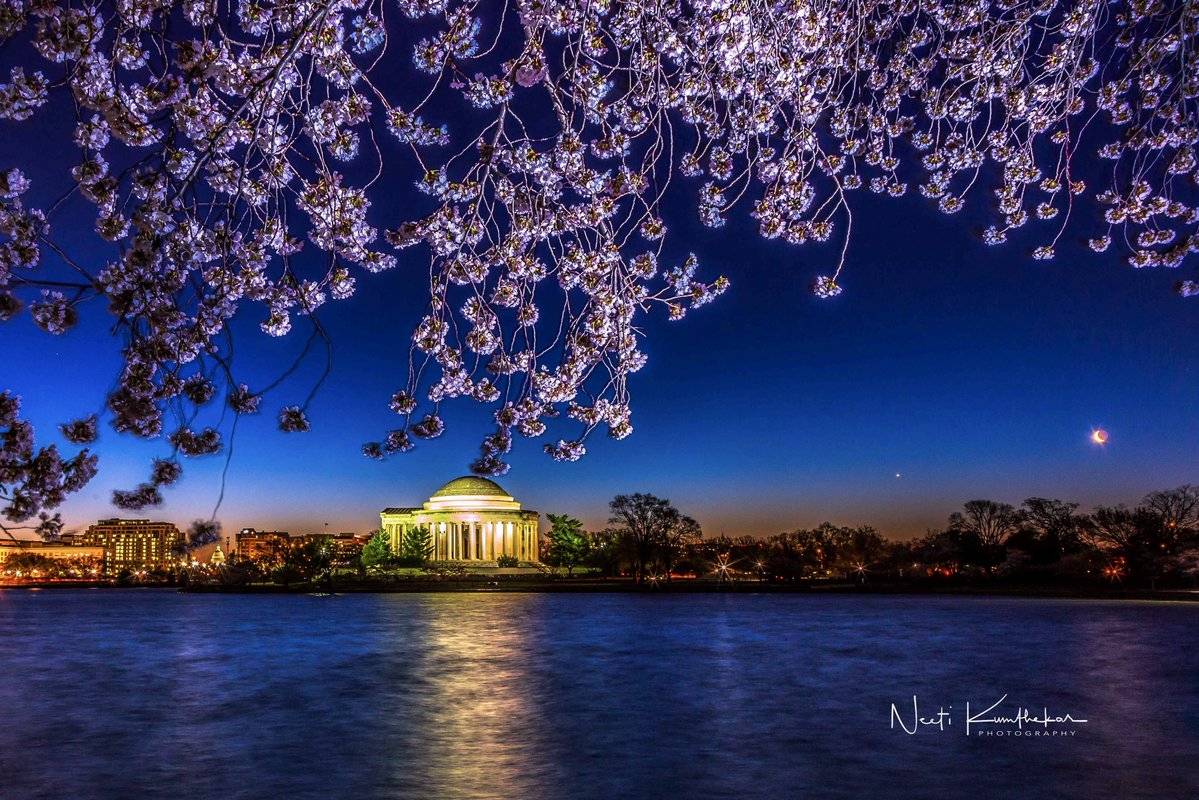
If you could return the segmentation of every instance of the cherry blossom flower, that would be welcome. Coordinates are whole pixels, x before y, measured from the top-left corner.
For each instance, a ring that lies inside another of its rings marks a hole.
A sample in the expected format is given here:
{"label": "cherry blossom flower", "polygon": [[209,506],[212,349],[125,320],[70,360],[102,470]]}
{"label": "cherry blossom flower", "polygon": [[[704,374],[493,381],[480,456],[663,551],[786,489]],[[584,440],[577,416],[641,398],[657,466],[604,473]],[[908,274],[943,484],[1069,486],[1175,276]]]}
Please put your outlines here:
{"label": "cherry blossom flower", "polygon": [[[163,419],[191,421],[219,393],[237,416],[254,412],[284,378],[252,393],[231,371],[230,323],[243,313],[271,337],[298,335],[326,344],[320,317],[329,301],[348,301],[384,272],[416,260],[427,307],[412,323],[411,348],[397,359],[398,384],[389,404],[402,422],[362,450],[374,458],[402,452],[445,431],[440,404],[464,398],[492,407],[498,429],[486,434],[473,470],[503,475],[513,436],[555,438],[544,450],[556,460],[576,460],[597,428],[618,439],[630,435],[632,378],[646,362],[643,320],[654,313],[678,320],[726,292],[729,282],[695,260],[672,261],[666,199],[691,194],[701,223],[719,229],[735,213],[747,213],[778,247],[833,241],[842,257],[810,285],[816,298],[833,299],[852,260],[850,225],[859,190],[896,198],[915,190],[940,212],[960,216],[971,194],[992,202],[982,241],[1004,247],[1012,230],[1028,228],[1034,259],[1053,259],[1069,227],[1097,253],[1117,250],[1132,268],[1184,267],[1199,250],[1199,12],[1193,4],[1134,0],[899,4],[737,0],[484,3],[438,0],[393,0],[280,0],[223,4],[205,0],[101,0],[87,5],[41,0],[0,6],[0,124],[7,139],[48,108],[75,116],[70,133],[77,155],[62,168],[63,187],[33,187],[21,165],[0,164],[0,322],[25,312],[48,334],[67,333],[84,309],[107,307],[122,337],[123,364],[106,404],[115,431],[151,439],[164,435]],[[7,514],[30,520],[95,467],[86,457],[29,480],[14,473]],[[167,437],[179,454],[197,456],[222,450],[222,431],[182,426]],[[81,229],[50,228],[63,190],[91,207],[95,219]],[[307,402],[281,411],[280,430],[308,431]],[[412,174],[420,203],[395,202],[393,174]],[[50,261],[70,266],[71,282],[48,275]],[[155,498],[140,487],[120,496],[125,503]],[[1195,297],[1195,280],[1182,280],[1177,294]]]}

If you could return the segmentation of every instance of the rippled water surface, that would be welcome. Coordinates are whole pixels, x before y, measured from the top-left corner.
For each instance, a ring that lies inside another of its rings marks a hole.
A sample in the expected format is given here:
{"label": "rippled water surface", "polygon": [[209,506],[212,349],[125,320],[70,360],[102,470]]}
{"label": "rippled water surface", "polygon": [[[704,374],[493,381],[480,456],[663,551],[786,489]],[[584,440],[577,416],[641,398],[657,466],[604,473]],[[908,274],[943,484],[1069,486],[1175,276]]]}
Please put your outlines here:
{"label": "rippled water surface", "polygon": [[[1199,605],[932,597],[705,595],[676,596],[471,594],[311,596],[191,595],[156,590],[0,591],[0,798],[520,798],[1086,798],[1199,798]],[[988,705],[1007,692],[1009,710],[1020,704],[1087,719],[1072,737],[967,737],[960,727],[965,703]],[[890,726],[891,703],[910,711],[913,693],[927,714],[951,704],[952,727],[909,735]]]}

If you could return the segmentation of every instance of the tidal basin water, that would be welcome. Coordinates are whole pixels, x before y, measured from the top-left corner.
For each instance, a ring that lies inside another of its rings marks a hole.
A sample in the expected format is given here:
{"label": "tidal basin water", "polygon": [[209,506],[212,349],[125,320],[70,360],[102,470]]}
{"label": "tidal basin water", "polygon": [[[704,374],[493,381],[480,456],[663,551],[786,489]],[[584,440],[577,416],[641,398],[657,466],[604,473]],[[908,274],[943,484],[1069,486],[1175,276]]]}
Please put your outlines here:
{"label": "tidal basin water", "polygon": [[[1103,601],[874,596],[437,594],[316,596],[201,595],[159,590],[0,591],[0,798],[518,798],[1176,798],[1199,799],[1199,604]],[[1023,724],[1023,731],[1062,729],[1062,736],[1011,735],[1015,724],[982,725],[964,735],[966,702],[975,714],[1006,694],[995,715],[1027,706],[1034,716],[1069,716],[1086,723]],[[908,734],[892,721],[892,703],[910,725],[913,694],[929,720],[944,706],[950,724]],[[1008,731],[1008,735],[975,735],[979,727]]]}

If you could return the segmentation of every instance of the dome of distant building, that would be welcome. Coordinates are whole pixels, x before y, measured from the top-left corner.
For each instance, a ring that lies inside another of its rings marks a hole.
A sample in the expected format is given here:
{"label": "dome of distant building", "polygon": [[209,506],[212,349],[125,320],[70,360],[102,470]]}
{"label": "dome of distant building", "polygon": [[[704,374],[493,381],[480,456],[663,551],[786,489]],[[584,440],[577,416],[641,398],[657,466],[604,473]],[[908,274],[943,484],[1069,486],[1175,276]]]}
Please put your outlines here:
{"label": "dome of distant building", "polygon": [[492,480],[476,476],[462,476],[448,482],[434,493],[432,497],[485,496],[493,496],[510,497],[506,491]]}
{"label": "dome of distant building", "polygon": [[421,507],[387,507],[380,512],[381,529],[389,535],[393,552],[402,552],[404,536],[415,528],[426,528],[430,533],[433,551],[429,559],[435,561],[493,562],[500,557],[513,557],[526,562],[537,562],[539,550],[539,514],[525,508],[494,481],[476,476],[461,476],[443,485]]}

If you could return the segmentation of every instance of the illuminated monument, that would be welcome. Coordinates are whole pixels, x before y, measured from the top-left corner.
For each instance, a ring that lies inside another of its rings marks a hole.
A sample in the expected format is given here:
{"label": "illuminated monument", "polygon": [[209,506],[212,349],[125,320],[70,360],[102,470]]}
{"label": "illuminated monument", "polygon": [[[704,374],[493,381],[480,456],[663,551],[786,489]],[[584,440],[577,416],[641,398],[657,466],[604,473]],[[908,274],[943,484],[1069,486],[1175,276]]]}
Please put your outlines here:
{"label": "illuminated monument", "polygon": [[500,556],[512,556],[522,561],[533,562],[538,560],[538,512],[524,509],[495,482],[482,477],[464,476],[453,480],[443,486],[419,508],[386,508],[381,513],[381,527],[390,536],[393,550],[399,552],[403,534],[413,528],[425,526],[431,533],[434,546],[432,561],[494,561]]}

